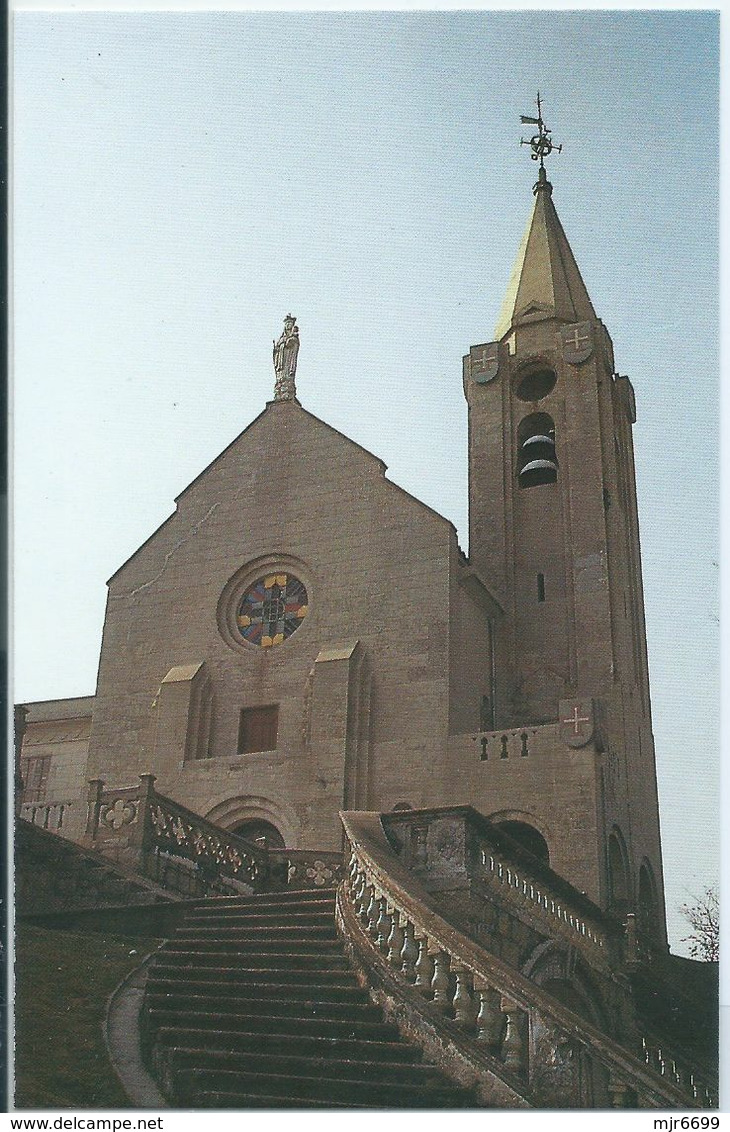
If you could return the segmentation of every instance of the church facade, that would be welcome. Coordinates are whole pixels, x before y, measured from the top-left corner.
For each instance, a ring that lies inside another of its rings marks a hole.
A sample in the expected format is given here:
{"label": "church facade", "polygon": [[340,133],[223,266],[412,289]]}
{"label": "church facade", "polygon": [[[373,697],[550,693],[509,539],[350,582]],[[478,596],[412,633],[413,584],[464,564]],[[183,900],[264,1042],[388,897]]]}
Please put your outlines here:
{"label": "church facade", "polygon": [[637,909],[653,939],[667,946],[632,442],[635,402],[630,380],[615,371],[611,339],[593,306],[558,217],[542,161],[532,210],[494,337],[471,347],[463,360],[463,385],[469,413],[469,556],[462,553],[452,524],[387,479],[384,462],[305,410],[295,392],[298,328],[290,315],[274,349],[275,393],[263,411],[177,498],[175,512],[110,579],[96,694],[85,699],[29,704],[21,752],[22,814],[77,841],[83,840],[89,780],[132,786],[141,774],[154,773],[158,791],[241,836],[292,848],[338,850],[343,842],[339,812],[469,805],[505,829],[605,911]]}

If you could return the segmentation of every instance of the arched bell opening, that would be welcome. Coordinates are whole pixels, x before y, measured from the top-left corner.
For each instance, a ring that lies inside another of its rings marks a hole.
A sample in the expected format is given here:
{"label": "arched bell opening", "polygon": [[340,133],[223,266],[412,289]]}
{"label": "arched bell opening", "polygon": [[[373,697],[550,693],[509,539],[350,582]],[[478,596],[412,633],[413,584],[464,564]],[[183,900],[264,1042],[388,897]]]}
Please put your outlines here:
{"label": "arched bell opening", "polygon": [[266,849],[283,849],[285,845],[284,838],[274,824],[258,818],[241,822],[231,828],[230,832],[247,841]]}
{"label": "arched bell opening", "polygon": [[639,869],[638,886],[638,924],[640,932],[650,939],[656,940],[660,937],[659,922],[659,903],[653,871],[648,861],[644,859]]}
{"label": "arched bell opening", "polygon": [[525,822],[512,820],[496,823],[496,827],[500,832],[504,833],[543,864],[550,866],[550,861],[548,844],[542,834],[532,826]]}
{"label": "arched bell opening", "polygon": [[555,443],[555,426],[551,416],[543,413],[535,413],[523,419],[518,428],[517,440],[518,460],[518,480],[520,488],[526,488],[557,482],[558,464]]}
{"label": "arched bell opening", "polygon": [[614,827],[608,839],[608,875],[609,911],[623,919],[629,909],[630,894],[629,889],[629,880],[628,857],[624,840],[618,827]]}

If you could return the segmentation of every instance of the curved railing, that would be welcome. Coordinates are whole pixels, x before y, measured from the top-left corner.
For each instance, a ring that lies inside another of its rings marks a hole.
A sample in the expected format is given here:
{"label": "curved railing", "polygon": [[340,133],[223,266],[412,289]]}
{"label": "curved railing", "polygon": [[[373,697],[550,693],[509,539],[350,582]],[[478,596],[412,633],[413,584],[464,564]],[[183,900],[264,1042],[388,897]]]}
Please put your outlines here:
{"label": "curved railing", "polygon": [[[480,1063],[494,1082],[494,1068],[502,1069],[502,1083],[534,1107],[698,1108],[716,1106],[716,1098],[689,1066],[665,1062],[648,1041],[634,1051],[626,1049],[502,961],[494,957],[439,915],[425,887],[392,850],[377,813],[341,813],[350,858],[346,878],[339,890],[340,925],[365,966],[380,969],[393,989],[411,1004],[421,999],[426,1031],[442,1017],[446,1041],[459,1034],[461,1072],[469,1061],[468,1047],[472,1047],[471,1073],[478,1078]],[[592,1082],[593,1095],[585,1096],[587,1078]],[[410,1036],[418,1038],[417,1027],[410,1026]]]}

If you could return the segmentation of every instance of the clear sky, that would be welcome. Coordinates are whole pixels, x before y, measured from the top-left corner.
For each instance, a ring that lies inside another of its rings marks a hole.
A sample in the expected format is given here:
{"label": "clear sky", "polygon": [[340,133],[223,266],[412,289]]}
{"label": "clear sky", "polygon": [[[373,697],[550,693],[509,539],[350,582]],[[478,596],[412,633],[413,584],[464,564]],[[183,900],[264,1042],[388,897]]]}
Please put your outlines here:
{"label": "clear sky", "polygon": [[14,19],[15,700],[23,701],[93,693],[108,578],[173,509],[173,498],[258,414],[272,394],[271,344],[289,310],[298,317],[301,339],[297,385],[301,404],[386,460],[391,478],[453,521],[467,550],[466,409],[461,388],[461,357],[472,344],[490,340],[531,202],[535,168],[519,145],[521,113],[530,113],[538,85],[560,154],[550,160],[555,202],[597,311],[612,333],[618,370],[632,377],[638,404],[635,444],[668,908],[674,944],[686,930],[675,909],[717,878],[718,835],[718,343],[718,20],[709,12],[455,12],[105,13],[16,12]]}

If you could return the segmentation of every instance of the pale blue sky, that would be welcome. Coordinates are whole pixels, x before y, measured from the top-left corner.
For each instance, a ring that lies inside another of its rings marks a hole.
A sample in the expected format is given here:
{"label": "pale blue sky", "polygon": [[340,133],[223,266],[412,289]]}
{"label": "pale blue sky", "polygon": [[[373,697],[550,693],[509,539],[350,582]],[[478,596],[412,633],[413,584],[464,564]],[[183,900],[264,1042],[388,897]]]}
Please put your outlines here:
{"label": "pale blue sky", "polygon": [[461,389],[461,357],[472,344],[490,339],[531,202],[535,168],[519,145],[520,113],[529,113],[539,85],[548,124],[565,150],[550,163],[555,202],[596,308],[613,337],[617,368],[634,382],[638,405],[635,443],[668,904],[674,940],[684,932],[672,910],[717,877],[717,816],[717,299],[718,27],[712,12],[189,13],[16,13],[14,20],[14,195],[16,527],[16,700],[30,700],[93,693],[104,612],[105,581],[172,510],[174,497],[263,407],[272,394],[271,343],[290,309],[302,331],[297,389],[304,406],[385,459],[391,478],[454,521],[467,550],[466,409]]}

